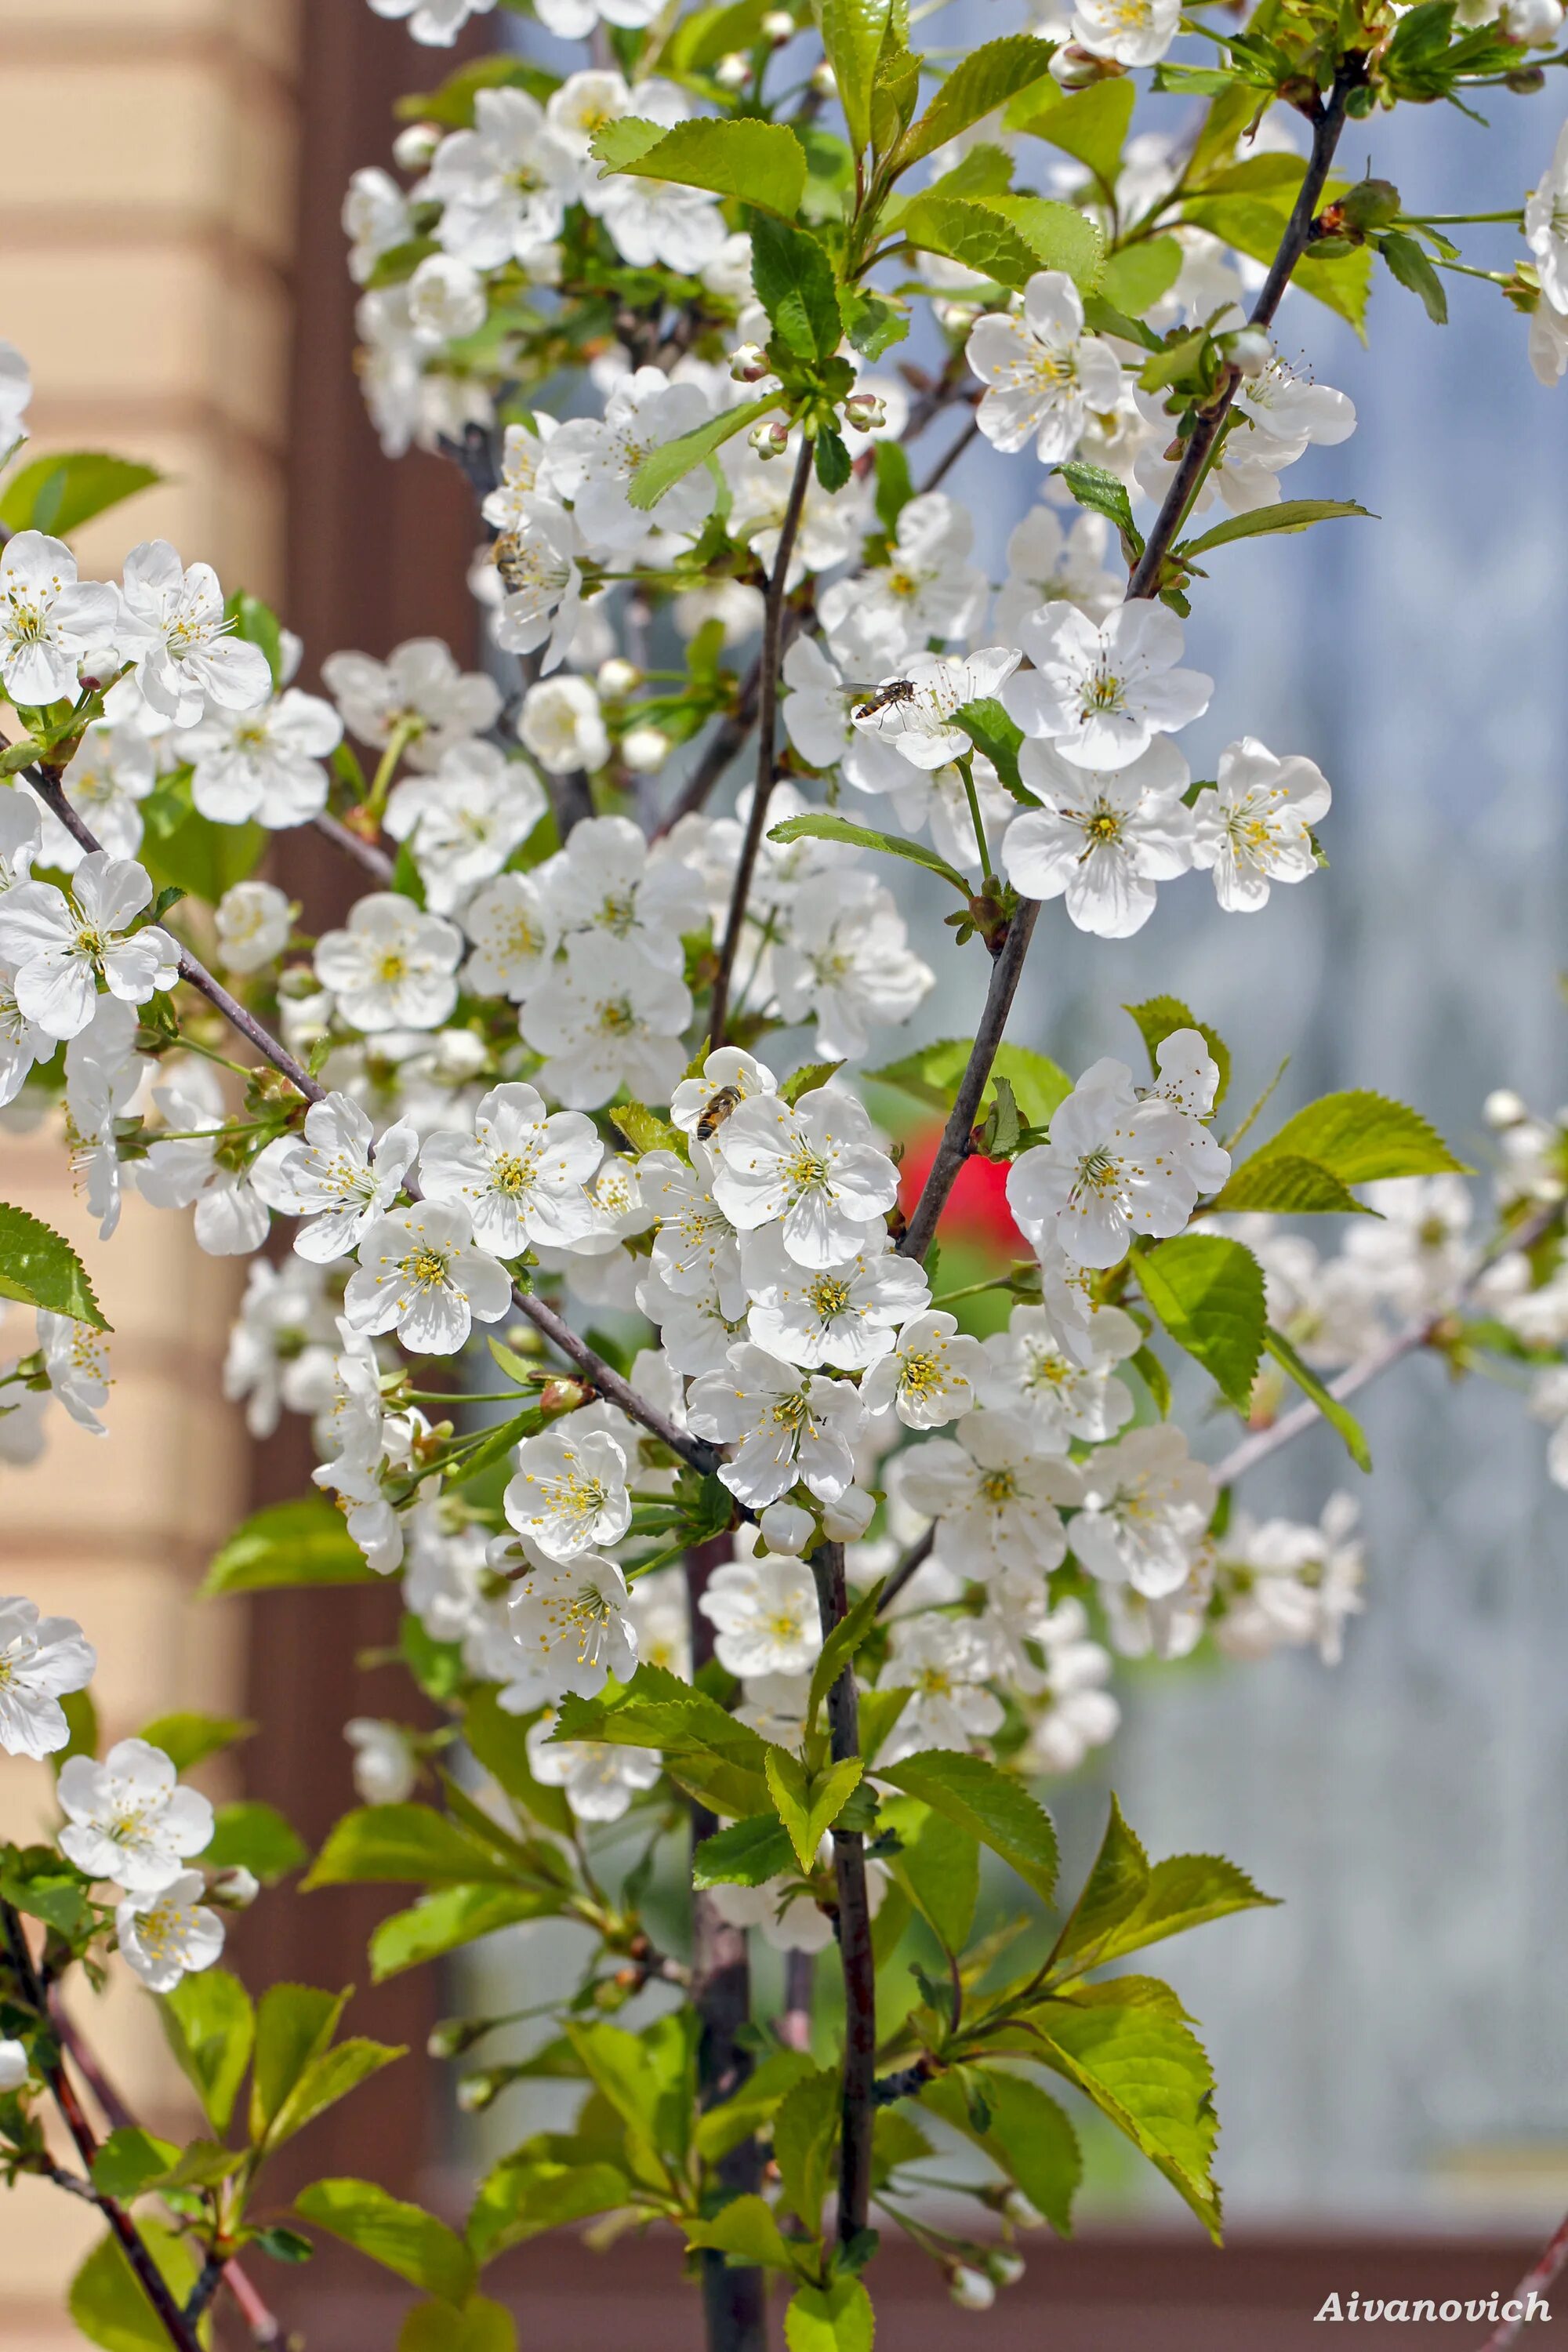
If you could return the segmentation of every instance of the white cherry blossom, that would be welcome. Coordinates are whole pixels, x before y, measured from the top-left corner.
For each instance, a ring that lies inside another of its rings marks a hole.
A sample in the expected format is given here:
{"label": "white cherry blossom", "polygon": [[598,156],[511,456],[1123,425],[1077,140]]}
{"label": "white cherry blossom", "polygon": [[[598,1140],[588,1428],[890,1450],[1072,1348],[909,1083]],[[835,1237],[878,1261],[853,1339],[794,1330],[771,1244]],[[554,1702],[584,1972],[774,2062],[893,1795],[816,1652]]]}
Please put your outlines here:
{"label": "white cherry blossom", "polygon": [[684,970],[683,935],[700,930],[708,919],[702,878],[691,865],[660,846],[650,850],[641,829],[626,817],[586,818],[574,827],[564,847],[540,876],[563,938],[592,934],[626,942],[650,964],[668,972]]}
{"label": "white cherry blossom", "polygon": [[1181,622],[1162,604],[1144,600],[1121,605],[1098,625],[1076,607],[1050,605],[1026,620],[1019,634],[1035,668],[1008,678],[1000,698],[1026,734],[1051,739],[1068,761],[1094,770],[1125,770],[1159,734],[1178,730],[1203,713],[1212,694],[1213,680],[1201,673],[1178,667],[1184,641]]}
{"label": "white cherry blossom", "polygon": [[467,1211],[450,1202],[427,1202],[374,1220],[360,1237],[357,1270],[349,1278],[344,1298],[344,1313],[353,1330],[371,1335],[395,1330],[407,1349],[417,1353],[453,1354],[467,1342],[474,1319],[486,1324],[500,1320],[511,1307],[510,1279],[495,1258],[475,1247]]}
{"label": "white cherry blossom", "polygon": [[981,318],[971,331],[965,354],[972,372],[988,386],[976,411],[980,432],[998,449],[1012,453],[1033,440],[1041,463],[1058,464],[1074,454],[1087,411],[1112,408],[1121,390],[1122,366],[1109,342],[1085,331],[1083,301],[1073,281],[1061,270],[1046,270],[1029,278],[1019,307]]}
{"label": "white cherry blossom", "polygon": [[[582,618],[582,582],[578,561],[578,533],[572,516],[549,498],[527,496],[518,500],[514,519],[489,551],[489,589],[499,597],[489,621],[490,635],[503,650],[525,655],[544,648],[541,667],[545,676],[555,670],[570,652]],[[482,593],[487,575],[482,570],[474,576],[476,593]]]}
{"label": "white cherry blossom", "polygon": [[864,1410],[853,1385],[792,1366],[750,1342],[731,1346],[725,1371],[704,1375],[694,1382],[688,1397],[688,1423],[695,1434],[738,1446],[734,1458],[720,1465],[719,1478],[743,1503],[756,1509],[783,1497],[799,1478],[818,1499],[837,1500],[854,1482],[852,1446],[864,1427]]}
{"label": "white cherry blossom", "polygon": [[[894,1347],[894,1328],[927,1306],[930,1290],[921,1266],[894,1252],[889,1235],[873,1228],[858,1254],[822,1268],[805,1268],[787,1252],[780,1226],[770,1224],[746,1236],[741,1260],[745,1277],[743,1296],[751,1300],[748,1323],[751,1339],[773,1355],[801,1366],[860,1371],[887,1357]],[[864,1384],[862,1399],[875,1409]]]}
{"label": "white cherry blossom", "polygon": [[215,1964],[223,1948],[226,1934],[219,1916],[201,1902],[206,1885],[201,1871],[185,1871],[156,1893],[129,1895],[115,1909],[115,1925],[120,1951],[136,1975],[152,1992],[171,1992],[185,1974],[198,1972]]}
{"label": "white cherry blossom", "polygon": [[369,1805],[398,1804],[410,1798],[417,1783],[417,1759],[407,1733],[394,1722],[357,1716],[343,1724],[343,1737],[353,1750],[353,1772],[355,1792],[363,1803]]}
{"label": "white cherry blossom", "polygon": [[1180,23],[1180,0],[1077,0],[1071,26],[1074,39],[1092,55],[1109,58],[1125,68],[1154,65],[1166,54]]}
{"label": "white cherry blossom", "polygon": [[285,894],[274,885],[262,881],[241,881],[224,892],[214,911],[223,964],[232,972],[251,973],[264,969],[282,954],[292,933],[295,908]]}
{"label": "white cherry blossom", "polygon": [[548,678],[527,689],[517,726],[520,740],[548,773],[561,775],[600,769],[609,759],[610,744],[597,693],[591,680],[574,675]]}
{"label": "white cherry blossom", "polygon": [[338,652],[321,663],[321,677],[348,730],[363,743],[384,750],[395,731],[405,741],[406,764],[420,770],[435,770],[452,744],[482,732],[496,721],[501,708],[500,688],[483,672],[462,673],[448,647],[437,638],[417,638],[402,643],[383,663],[359,652]]}
{"label": "white cherry blossom", "polygon": [[262,649],[233,635],[217,577],[210,565],[199,562],[186,568],[169,541],[144,541],[127,555],[122,571],[121,610],[113,632],[121,656],[134,662],[137,683],[152,709],[181,728],[197,725],[212,704],[226,711],[250,709],[265,700],[273,688],[271,672]]}
{"label": "white cherry blossom", "polygon": [[1020,655],[1011,648],[997,646],[963,656],[919,653],[907,661],[900,677],[881,679],[874,694],[851,712],[855,728],[881,739],[914,768],[930,772],[973,754],[973,745],[966,732],[953,722],[953,712],[971,702],[997,697],[1017,669]]}
{"label": "white cherry blossom", "polygon": [[350,243],[348,270],[356,286],[367,283],[381,255],[410,241],[414,234],[409,206],[405,192],[387,172],[378,167],[363,167],[352,173],[341,212],[341,226]]}
{"label": "white cherry blossom", "polygon": [[458,1000],[457,969],[465,948],[461,932],[443,917],[425,911],[396,892],[373,892],[356,901],[345,928],[328,930],[319,940],[313,955],[316,976],[332,992],[343,1021],[368,1035],[394,1029],[434,1029],[447,1019]]}
{"label": "white cherry blossom", "polygon": [[[614,1561],[587,1550],[556,1562],[524,1548],[524,1565],[508,1604],[506,1631],[486,1643],[486,1672],[505,1677],[498,1702],[506,1712],[522,1713],[570,1693],[589,1697],[601,1691],[609,1676],[628,1680],[637,1664],[636,1633],[627,1613],[628,1593],[623,1575]],[[511,1553],[500,1544],[491,1552],[511,1565]]]}
{"label": "white cherry blossom", "polygon": [[212,1803],[196,1790],[180,1787],[174,1765],[163,1751],[141,1738],[126,1738],[112,1746],[100,1764],[86,1754],[72,1756],[61,1769],[56,1790],[68,1824],[59,1833],[60,1849],[91,1879],[116,1881],[129,1895],[145,1895],[161,1891],[181,1875],[188,1858],[200,1853],[211,1841],[215,1825]]}
{"label": "white cherry blossom", "polygon": [[857,1097],[835,1088],[814,1088],[802,1095],[793,1108],[778,1096],[760,1096],[742,1103],[714,1134],[715,1198],[733,1225],[744,1234],[778,1221],[786,1252],[802,1266],[825,1268],[858,1253],[865,1244],[867,1229],[880,1221],[898,1198],[898,1171],[875,1143],[868,1117]]}
{"label": "white cherry blossom", "polygon": [[[1074,1265],[1109,1267],[1121,1262],[1135,1232],[1166,1237],[1184,1229],[1203,1187],[1187,1160],[1193,1139],[1184,1112],[1160,1096],[1138,1096],[1126,1065],[1106,1056],[1090,1066],[1053,1115],[1048,1142],[1032,1147],[1014,1161],[1007,1179],[1007,1198],[1015,1217],[1032,1243],[1054,1239]],[[1205,1136],[1199,1162],[1206,1167],[1208,1151],[1218,1152]]]}
{"label": "white cherry blossom", "polygon": [[231,1328],[223,1368],[223,1394],[231,1402],[245,1402],[247,1431],[258,1439],[272,1434],[285,1407],[294,1412],[328,1412],[333,1403],[335,1327],[326,1297],[321,1269],[292,1255],[278,1266],[264,1259],[254,1259],[247,1271],[247,1286],[237,1319]]}
{"label": "white cherry blossom", "polygon": [[995,634],[1005,641],[1016,641],[1023,620],[1044,604],[1058,602],[1073,604],[1099,622],[1121,601],[1124,583],[1106,563],[1111,530],[1105,516],[1080,511],[1068,529],[1051,506],[1037,504],[1013,529],[1005,547],[1008,575],[996,597],[994,616]]}
{"label": "white cherry blossom", "polygon": [[1169,1423],[1132,1430],[1111,1444],[1096,1449],[1083,1467],[1084,1507],[1072,1519],[1071,1548],[1088,1574],[1109,1585],[1129,1584],[1146,1598],[1157,1600],[1177,1593],[1188,1580],[1198,1546],[1213,1514],[1217,1491],[1208,1468],[1190,1458],[1184,1432]]}
{"label": "white cherry blossom", "polygon": [[891,1475],[901,1502],[936,1523],[935,1557],[970,1578],[987,1579],[1027,1562],[1043,1573],[1058,1565],[1067,1553],[1067,1539],[1058,1506],[1077,1503],[1082,1491],[1078,1471],[1066,1461],[1039,1458],[1028,1438],[1010,1415],[975,1410],[959,1423],[956,1438],[933,1438],[897,1456]]}
{"label": "white cherry blossom", "polygon": [[51,1392],[79,1426],[96,1435],[105,1434],[104,1424],[97,1416],[108,1401],[110,1387],[108,1335],[73,1317],[39,1309],[37,1316],[37,1334]]}
{"label": "white cherry blossom", "polygon": [[1525,242],[1531,255],[1545,302],[1559,314],[1568,315],[1568,126],[1566,122],[1558,138],[1552,161],[1526,202],[1524,215]]}
{"label": "white cherry blossom", "polygon": [[272,830],[307,824],[327,805],[328,776],[322,764],[342,740],[343,725],[331,705],[318,697],[289,688],[255,709],[214,712],[179,738],[180,751],[192,762],[192,798],[199,814],[225,825],[256,822]]}
{"label": "white cherry blossom", "polygon": [[77,692],[79,661],[91,649],[115,637],[119,601],[111,586],[79,581],[75,556],[62,541],[33,529],[15,532],[0,554],[0,682],[16,705],[43,706]]}
{"label": "white cherry blossom", "polygon": [[517,1450],[518,1469],[505,1490],[503,1505],[509,1523],[549,1559],[563,1560],[619,1540],[631,1522],[626,1455],[612,1437],[600,1431],[575,1432],[569,1423],[525,1440]]}
{"label": "white cherry blossom", "polygon": [[558,938],[557,927],[545,894],[533,876],[507,870],[476,890],[461,909],[461,924],[472,945],[463,971],[463,985],[471,992],[521,1001],[547,969]]}
{"label": "white cherry blossom", "polygon": [[1194,820],[1182,800],[1190,777],[1187,763],[1170,739],[1157,736],[1125,769],[1106,771],[1072,766],[1050,742],[1032,738],[1020,746],[1019,775],[1043,805],[1016,814],[1004,836],[1001,859],[1008,880],[1025,896],[1044,901],[1061,897],[1074,927],[1100,937],[1127,938],[1142,928],[1154,909],[1158,884],[1189,869],[1194,860]]}
{"label": "white cherry blossom", "polygon": [[333,1093],[307,1109],[301,1136],[268,1148],[257,1168],[257,1183],[272,1207],[306,1220],[294,1237],[294,1250],[300,1258],[322,1265],[351,1254],[372,1223],[396,1202],[419,1144],[416,1129],[400,1120],[375,1140],[372,1121],[363,1108],[342,1093]]}
{"label": "white cherry blossom", "polygon": [[711,1571],[697,1605],[700,1612],[715,1628],[714,1650],[721,1665],[741,1676],[809,1675],[820,1652],[823,1639],[815,1577],[800,1559],[763,1553],[754,1558],[728,1560]]}
{"label": "white cherry blossom", "polygon": [[427,907],[438,914],[454,914],[478,886],[494,877],[547,811],[544,790],[528,766],[489,743],[476,740],[450,747],[434,773],[405,778],[392,791],[384,813],[384,828],[392,838],[405,843],[422,877]]}
{"label": "white cherry blossom", "polygon": [[1142,1341],[1137,1324],[1121,1309],[1106,1307],[1094,1319],[1091,1335],[1095,1359],[1088,1366],[1077,1360],[1061,1344],[1050,1316],[1040,1307],[1020,1306],[1014,1308],[1006,1332],[994,1334],[983,1344],[984,1368],[979,1379],[980,1400],[988,1407],[1012,1414],[1025,1429],[1036,1451],[1065,1454],[1072,1439],[1098,1444],[1110,1438],[1132,1417],[1135,1401],[1110,1367],[1134,1354]]}
{"label": "white cherry blossom", "polygon": [[1316,870],[1318,861],[1310,830],[1326,814],[1331,802],[1331,786],[1314,763],[1300,755],[1277,756],[1255,738],[1243,738],[1221,753],[1216,786],[1200,795],[1193,812],[1193,863],[1213,874],[1216,898],[1226,911],[1254,912],[1267,903],[1272,883],[1300,883]]}
{"label": "white cherry blossom", "polygon": [[532,1242],[568,1244],[595,1223],[595,1212],[586,1191],[604,1156],[604,1147],[591,1121],[577,1112],[549,1113],[536,1088],[523,1083],[509,1083],[489,1090],[477,1106],[473,1138],[447,1131],[432,1136],[424,1143],[419,1164],[420,1185],[428,1199],[460,1202],[468,1212],[478,1244],[501,1259],[518,1256]]}
{"label": "white cherry blossom", "polygon": [[96,1670],[97,1654],[74,1621],[62,1617],[42,1618],[35,1603],[18,1595],[0,1599],[0,1749],[8,1755],[41,1759],[67,1746],[71,1733],[59,1699],[85,1688]]}
{"label": "white cherry blossom", "polygon": [[853,614],[857,627],[869,637],[885,639],[888,660],[896,661],[924,648],[928,639],[964,636],[978,625],[989,587],[984,572],[970,560],[973,539],[973,518],[963,504],[937,490],[910,498],[900,513],[888,562],[833,584],[819,600],[822,620],[830,639]]}
{"label": "white cherry blossom", "polygon": [[668,532],[696,531],[714,501],[715,487],[707,467],[697,466],[661,497],[655,514],[633,507],[626,494],[634,473],[654,449],[708,421],[711,409],[702,392],[690,383],[673,383],[658,368],[644,366],[624,379],[608,396],[603,419],[578,418],[561,425],[547,446],[540,467],[541,483],[547,494],[571,502],[579,527],[589,541],[610,551],[628,547],[643,537],[653,521]]}
{"label": "white cherry blossom", "polygon": [[910,1695],[879,1757],[889,1764],[926,1748],[968,1751],[1000,1728],[1005,1717],[1002,1703],[984,1684],[990,1668],[986,1641],[975,1621],[927,1612],[894,1622],[889,1657],[879,1677],[879,1687],[908,1689]]}
{"label": "white cherry blossom", "polygon": [[0,960],[12,965],[12,988],[19,1013],[55,1039],[74,1039],[92,1022],[100,986],[127,1004],[140,1004],[177,984],[179,947],[157,924],[130,929],[153,898],[153,885],[144,868],[134,861],[115,859],[101,850],[85,856],[72,878],[68,896],[53,885],[28,880],[0,896]]}
{"label": "white cherry blossom", "polygon": [[706,1055],[700,1076],[681,1078],[670,1098],[671,1123],[687,1134],[700,1138],[710,1125],[716,1128],[739,1103],[754,1095],[776,1093],[777,1080],[771,1069],[742,1048],[724,1046]]}
{"label": "white cherry blossom", "polygon": [[451,47],[470,16],[489,14],[496,0],[369,0],[374,12],[384,18],[408,20],[408,28],[416,41],[430,46]]}
{"label": "white cherry blossom", "polygon": [[846,1060],[866,1053],[872,1027],[907,1020],[935,985],[935,972],[908,947],[907,927],[890,891],[872,877],[853,869],[828,873],[795,908],[788,935],[773,954],[772,967],[780,1012],[786,1022],[816,1021],[816,1052],[825,1060]]}
{"label": "white cherry blossom", "polygon": [[892,1407],[900,1422],[909,1428],[928,1429],[949,1423],[971,1411],[976,1401],[976,1385],[985,1370],[985,1356],[978,1341],[960,1332],[956,1318],[942,1310],[917,1312],[899,1331],[895,1345],[871,1366],[861,1384],[861,1398],[868,1412],[876,1413]]}
{"label": "white cherry blossom", "polygon": [[570,1108],[593,1109],[612,1099],[623,1086],[640,1102],[667,1100],[687,1058],[680,1036],[691,1013],[691,997],[683,980],[674,972],[653,970],[638,950],[624,940],[586,932],[569,941],[564,960],[552,965],[523,1005],[519,1024],[527,1042],[546,1057],[540,1077],[542,1086]]}
{"label": "white cherry blossom", "polygon": [[578,193],[580,173],[576,156],[547,122],[541,105],[523,89],[502,87],[477,90],[472,128],[458,130],[442,141],[416,194],[443,207],[435,235],[446,252],[477,269],[490,270],[521,259],[561,235],[567,203]]}
{"label": "white cherry blossom", "polygon": [[527,1732],[526,1742],[531,1769],[541,1785],[563,1789],[574,1818],[590,1823],[606,1823],[620,1820],[629,1809],[635,1795],[655,1787],[663,1767],[658,1751],[619,1743],[556,1739],[552,1737],[555,1717],[549,1710]]}

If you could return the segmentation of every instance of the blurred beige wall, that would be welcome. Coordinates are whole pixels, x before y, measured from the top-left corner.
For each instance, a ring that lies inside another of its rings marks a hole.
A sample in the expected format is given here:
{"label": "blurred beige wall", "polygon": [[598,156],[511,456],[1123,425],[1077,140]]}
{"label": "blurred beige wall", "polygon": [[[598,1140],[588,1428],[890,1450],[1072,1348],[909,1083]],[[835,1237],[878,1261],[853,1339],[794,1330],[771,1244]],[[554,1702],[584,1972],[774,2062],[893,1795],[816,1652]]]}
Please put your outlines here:
{"label": "blurred beige wall", "polygon": [[[169,478],[79,535],[84,573],[108,573],[139,539],[169,536],[187,560],[212,560],[226,584],[280,593],[293,161],[294,0],[0,0],[0,100],[7,167],[0,189],[0,335],[21,347],[33,367],[32,454],[93,446],[155,463]],[[0,1191],[68,1234],[90,1268],[114,1333],[109,1435],[96,1440],[55,1412],[46,1458],[31,1471],[0,1468],[0,1588],[79,1619],[100,1653],[96,1694],[110,1738],[177,1706],[238,1711],[240,1616],[195,1603],[192,1591],[216,1544],[245,1507],[244,1430],[218,1388],[224,1339],[243,1267],[201,1255],[186,1218],[129,1201],[119,1233],[103,1245],[76,1197],[58,1135],[0,1126]],[[0,2196],[0,2342],[7,2352],[48,2352],[82,2342],[62,2311],[64,2282],[98,2230],[85,2208],[40,2184]],[[147,2123],[187,2121],[183,2085],[173,2076],[145,1999],[121,1982],[94,2013],[94,2035],[110,2072]],[[43,1769],[0,1758],[0,1829],[27,1835],[47,1816],[49,1778]],[[31,1348],[30,1317],[12,1307],[0,1332],[0,1360]]]}

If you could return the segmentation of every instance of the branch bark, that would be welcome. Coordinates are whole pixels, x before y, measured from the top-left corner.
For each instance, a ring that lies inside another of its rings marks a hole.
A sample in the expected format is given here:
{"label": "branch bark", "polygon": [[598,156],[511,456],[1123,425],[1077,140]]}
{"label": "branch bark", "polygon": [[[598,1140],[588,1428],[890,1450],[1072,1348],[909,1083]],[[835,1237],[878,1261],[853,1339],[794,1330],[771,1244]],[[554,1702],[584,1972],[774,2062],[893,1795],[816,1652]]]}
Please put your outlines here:
{"label": "branch bark", "polygon": [[[832,1832],[837,1894],[837,1933],[845,1994],[845,2041],[840,2111],[841,2135],[838,2193],[838,2237],[846,2244],[867,2226],[870,2196],[876,2041],[876,1972],[862,1833],[836,1828]],[[825,1543],[811,1555],[823,1633],[826,1638],[848,1612],[843,1545]],[[852,1665],[845,1668],[828,1693],[827,1710],[831,1756],[837,1762],[860,1754],[857,1688]]]}
{"label": "branch bark", "polygon": [[711,998],[709,1029],[710,1048],[722,1045],[731,984],[755,864],[765,826],[775,774],[774,740],[788,574],[814,460],[814,445],[803,436],[782,525],[773,569],[766,593],[757,704],[759,734],[756,775],[752,799],[737,867]]}

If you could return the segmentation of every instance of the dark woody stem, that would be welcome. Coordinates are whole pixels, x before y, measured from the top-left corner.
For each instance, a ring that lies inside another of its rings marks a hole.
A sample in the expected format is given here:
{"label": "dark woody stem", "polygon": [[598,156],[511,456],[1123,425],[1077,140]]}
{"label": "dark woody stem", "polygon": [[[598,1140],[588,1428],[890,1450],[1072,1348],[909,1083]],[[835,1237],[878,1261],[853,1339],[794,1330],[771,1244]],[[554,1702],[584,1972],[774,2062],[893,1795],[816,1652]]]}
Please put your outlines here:
{"label": "dark woody stem", "polygon": [[[870,2200],[876,2042],[876,1975],[863,1834],[837,1828],[832,1832],[837,1895],[836,1927],[845,1996],[845,2040],[840,2105],[841,2135],[838,2192],[838,2237],[846,2244],[867,2226]],[[843,1545],[821,1545],[811,1556],[824,1639],[848,1613]],[[828,1693],[827,1712],[831,1756],[836,1762],[860,1753],[857,1689],[852,1666],[846,1666]]]}

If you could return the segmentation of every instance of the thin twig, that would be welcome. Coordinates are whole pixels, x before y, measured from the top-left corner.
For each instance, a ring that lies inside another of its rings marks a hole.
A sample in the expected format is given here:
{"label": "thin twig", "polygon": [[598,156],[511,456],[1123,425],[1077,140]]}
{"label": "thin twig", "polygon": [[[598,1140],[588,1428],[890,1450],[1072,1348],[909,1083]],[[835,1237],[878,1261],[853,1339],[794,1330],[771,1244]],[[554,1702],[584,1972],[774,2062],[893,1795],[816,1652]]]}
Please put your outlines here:
{"label": "thin twig", "polygon": [[395,869],[395,862],[384,851],[326,812],[321,812],[310,822],[315,829],[384,886],[390,886]]}
{"label": "thin twig", "polygon": [[1506,2352],[1519,2338],[1537,2297],[1542,2301],[1543,2318],[1545,2292],[1568,2263],[1568,2218],[1564,2219],[1507,2302],[1520,2306],[1515,2316],[1503,2318],[1481,2348],[1481,2352]]}
{"label": "thin twig", "polygon": [[711,1047],[723,1044],[730,991],[749,898],[752,878],[764,830],[775,776],[774,740],[785,599],[790,566],[815,456],[815,445],[803,436],[784,516],[773,567],[766,593],[758,698],[758,753],[753,796],[733,882],[728,918],[712,992],[709,1029]]}
{"label": "thin twig", "polygon": [[973,416],[959,433],[920,488],[920,495],[928,494],[938,488],[960,458],[979,436],[980,429],[977,415]]}
{"label": "thin twig", "polygon": [[886,1614],[894,1601],[931,1556],[933,1549],[936,1529],[934,1524],[910,1546],[886,1580],[878,1603],[878,1615]]}
{"label": "thin twig", "polygon": [[[845,2036],[840,2110],[841,2126],[837,2221],[840,2242],[848,2243],[867,2224],[870,2202],[876,2044],[876,1972],[862,1833],[835,1826],[832,1832],[837,1897],[836,1924],[845,1994]],[[826,1638],[848,1612],[843,1545],[825,1543],[811,1555],[823,1633]],[[836,1763],[860,1754],[858,1696],[852,1665],[847,1665],[829,1690],[827,1706],[831,1755]]]}

